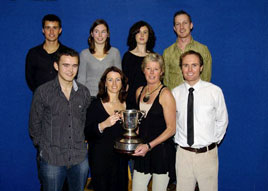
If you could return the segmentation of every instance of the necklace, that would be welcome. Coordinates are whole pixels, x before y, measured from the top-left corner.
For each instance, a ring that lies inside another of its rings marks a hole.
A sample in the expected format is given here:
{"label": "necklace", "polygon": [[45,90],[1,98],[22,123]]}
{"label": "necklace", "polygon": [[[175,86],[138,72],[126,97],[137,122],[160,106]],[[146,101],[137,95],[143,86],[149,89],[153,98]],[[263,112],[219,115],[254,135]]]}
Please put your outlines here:
{"label": "necklace", "polygon": [[148,102],[150,98],[150,94],[151,95],[162,85],[161,82],[160,83],[154,90],[149,93],[148,86],[147,89],[146,93],[143,99],[143,102]]}

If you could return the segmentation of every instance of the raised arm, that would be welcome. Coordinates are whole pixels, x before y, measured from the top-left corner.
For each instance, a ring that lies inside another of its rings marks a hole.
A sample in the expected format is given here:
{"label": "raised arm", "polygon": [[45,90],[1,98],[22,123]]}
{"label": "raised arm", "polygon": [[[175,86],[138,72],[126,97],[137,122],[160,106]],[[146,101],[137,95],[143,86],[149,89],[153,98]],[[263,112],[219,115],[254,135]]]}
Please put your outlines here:
{"label": "raised arm", "polygon": [[102,132],[107,128],[111,127],[112,126],[120,119],[119,114],[115,114],[110,116],[104,120],[103,119],[101,115],[105,115],[103,114],[99,104],[102,104],[97,100],[92,102],[87,111],[87,116],[86,120],[85,131],[86,139],[88,140],[92,138],[95,139],[102,136]]}

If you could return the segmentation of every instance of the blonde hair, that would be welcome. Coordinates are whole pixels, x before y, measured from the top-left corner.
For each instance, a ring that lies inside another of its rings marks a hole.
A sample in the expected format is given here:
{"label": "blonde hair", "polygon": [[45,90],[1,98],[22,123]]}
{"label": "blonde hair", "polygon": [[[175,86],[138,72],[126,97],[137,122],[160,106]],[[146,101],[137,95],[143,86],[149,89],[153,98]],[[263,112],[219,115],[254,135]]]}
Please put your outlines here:
{"label": "blonde hair", "polygon": [[141,68],[144,73],[144,70],[146,66],[147,63],[150,62],[150,61],[159,63],[160,68],[162,73],[161,78],[160,76],[161,80],[162,80],[164,73],[164,62],[163,58],[160,54],[156,53],[150,53],[146,56],[145,57],[142,62]]}

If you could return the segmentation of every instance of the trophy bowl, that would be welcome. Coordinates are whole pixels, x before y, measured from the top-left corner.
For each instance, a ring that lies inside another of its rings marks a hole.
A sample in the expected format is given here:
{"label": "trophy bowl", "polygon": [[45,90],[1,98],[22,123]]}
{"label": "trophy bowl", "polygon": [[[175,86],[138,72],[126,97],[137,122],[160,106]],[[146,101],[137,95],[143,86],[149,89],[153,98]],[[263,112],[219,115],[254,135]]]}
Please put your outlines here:
{"label": "trophy bowl", "polygon": [[132,109],[131,110],[127,110],[117,111],[122,117],[121,119],[123,124],[123,129],[124,127],[125,132],[121,138],[116,139],[114,147],[116,151],[120,152],[121,153],[131,154],[134,153],[135,150],[138,145],[142,143],[142,141],[138,136],[136,133],[136,132],[138,125],[143,117],[145,116],[145,111],[141,111]]}

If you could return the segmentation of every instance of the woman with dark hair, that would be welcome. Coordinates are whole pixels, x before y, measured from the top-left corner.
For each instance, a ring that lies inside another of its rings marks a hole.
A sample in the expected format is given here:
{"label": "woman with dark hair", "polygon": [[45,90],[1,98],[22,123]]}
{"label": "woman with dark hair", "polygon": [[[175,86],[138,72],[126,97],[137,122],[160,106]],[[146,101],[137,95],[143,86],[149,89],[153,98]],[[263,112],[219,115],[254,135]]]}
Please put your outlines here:
{"label": "woman with dark hair", "polygon": [[124,130],[119,122],[120,116],[115,111],[126,110],[126,102],[125,102],[127,94],[126,90],[127,84],[127,79],[120,69],[114,66],[106,69],[101,78],[99,84],[99,91],[96,99],[91,104],[87,112],[87,118],[85,132],[87,139],[90,141],[89,152],[92,161],[91,170],[91,175],[93,179],[93,185],[94,191],[128,191],[128,161],[126,157],[114,151],[114,143],[116,139],[122,135]]}
{"label": "woman with dark hair", "polygon": [[121,62],[120,53],[118,49],[111,47],[110,42],[110,34],[108,24],[103,19],[97,19],[92,25],[90,29],[90,34],[88,40],[89,48],[84,50],[80,54],[80,63],[78,75],[78,81],[84,85],[89,89],[92,98],[96,98],[98,90],[98,84],[100,77],[107,67],[115,66],[121,69]]}
{"label": "woman with dark hair", "polygon": [[139,21],[132,26],[129,31],[128,39],[127,44],[129,47],[128,51],[124,54],[122,62],[122,68],[125,75],[127,76],[129,85],[127,101],[127,108],[131,109],[136,108],[136,102],[135,93],[138,87],[147,84],[143,73],[141,69],[142,60],[148,53],[153,52],[154,47],[156,38],[154,32],[152,28],[149,24],[144,21]]}

